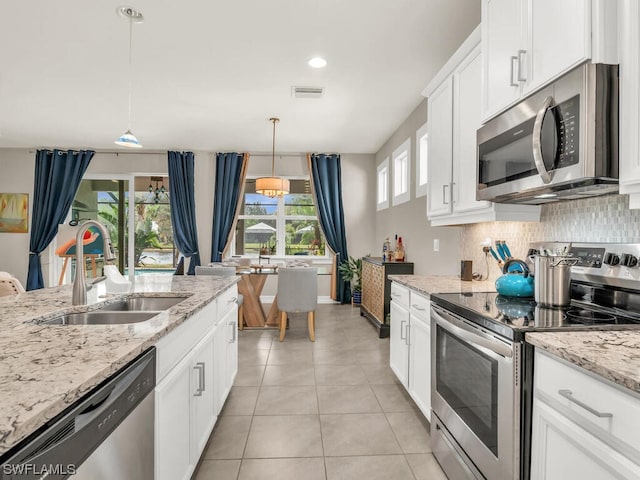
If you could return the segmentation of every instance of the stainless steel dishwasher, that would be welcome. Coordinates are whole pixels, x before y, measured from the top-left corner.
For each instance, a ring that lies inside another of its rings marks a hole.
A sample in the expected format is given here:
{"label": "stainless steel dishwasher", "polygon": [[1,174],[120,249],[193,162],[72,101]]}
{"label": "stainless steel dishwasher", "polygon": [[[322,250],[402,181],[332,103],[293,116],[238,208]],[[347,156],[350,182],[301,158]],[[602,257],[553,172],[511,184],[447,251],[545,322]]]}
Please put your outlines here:
{"label": "stainless steel dishwasher", "polygon": [[74,480],[154,480],[154,418],[155,348],[151,348],[103,384],[97,387],[62,414],[17,447],[17,451],[8,453],[8,458],[2,461],[1,479],[37,479],[58,480],[70,478]]}

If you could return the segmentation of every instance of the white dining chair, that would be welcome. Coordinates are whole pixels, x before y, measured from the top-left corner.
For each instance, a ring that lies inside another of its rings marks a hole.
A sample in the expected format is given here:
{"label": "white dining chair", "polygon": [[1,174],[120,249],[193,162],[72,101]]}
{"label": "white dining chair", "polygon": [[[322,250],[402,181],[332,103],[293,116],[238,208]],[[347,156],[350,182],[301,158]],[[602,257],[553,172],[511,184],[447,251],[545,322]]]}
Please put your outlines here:
{"label": "white dining chair", "polygon": [[0,271],[0,297],[3,296],[16,295],[14,294],[24,293],[25,291],[20,281],[8,272]]}
{"label": "white dining chair", "polygon": [[280,335],[279,340],[283,342],[286,332],[288,313],[302,312],[306,312],[308,320],[309,337],[312,342],[315,342],[315,311],[317,307],[317,268],[305,267],[279,267],[278,272],[277,297],[278,308],[280,312],[280,320],[279,325]]}
{"label": "white dining chair", "polygon": [[[230,266],[215,265],[211,266],[195,266],[195,275],[205,275],[228,276],[236,276],[236,267]],[[243,304],[244,297],[240,292],[237,296],[238,312],[238,328],[242,331],[244,327]]]}

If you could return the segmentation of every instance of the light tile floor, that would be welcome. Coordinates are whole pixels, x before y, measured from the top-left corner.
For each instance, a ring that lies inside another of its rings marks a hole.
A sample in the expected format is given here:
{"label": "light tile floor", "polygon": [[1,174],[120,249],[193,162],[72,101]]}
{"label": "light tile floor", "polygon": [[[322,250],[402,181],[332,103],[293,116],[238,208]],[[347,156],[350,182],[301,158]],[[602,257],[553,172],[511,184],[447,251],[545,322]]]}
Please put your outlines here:
{"label": "light tile floor", "polygon": [[430,451],[430,438],[426,421],[389,367],[389,339],[378,339],[376,331],[357,309],[347,305],[319,305],[316,314],[316,343],[309,342],[305,315],[292,317],[284,342],[279,342],[277,330],[246,330],[239,332],[239,372],[194,476],[195,480],[359,480],[447,480]]}

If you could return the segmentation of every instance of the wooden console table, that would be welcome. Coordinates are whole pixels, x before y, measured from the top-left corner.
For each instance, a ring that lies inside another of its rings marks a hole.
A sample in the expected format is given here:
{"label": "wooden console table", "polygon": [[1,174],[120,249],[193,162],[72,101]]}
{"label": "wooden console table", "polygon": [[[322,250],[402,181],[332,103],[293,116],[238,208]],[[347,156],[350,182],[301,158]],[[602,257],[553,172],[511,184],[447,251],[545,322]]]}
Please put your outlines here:
{"label": "wooden console table", "polygon": [[379,331],[379,338],[385,338],[389,336],[389,323],[384,323],[390,308],[390,302],[391,282],[388,277],[390,275],[413,274],[414,264],[406,262],[382,262],[381,257],[364,257],[362,260],[362,294],[360,314],[368,319]]}

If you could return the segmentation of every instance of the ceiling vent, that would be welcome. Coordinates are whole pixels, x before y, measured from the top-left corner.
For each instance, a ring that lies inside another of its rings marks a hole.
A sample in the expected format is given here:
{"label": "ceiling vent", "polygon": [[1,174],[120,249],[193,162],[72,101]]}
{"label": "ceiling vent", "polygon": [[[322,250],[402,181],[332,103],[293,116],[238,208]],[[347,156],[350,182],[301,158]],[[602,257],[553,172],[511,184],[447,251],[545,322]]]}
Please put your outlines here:
{"label": "ceiling vent", "polygon": [[324,92],[324,87],[296,87],[295,85],[292,89],[292,96],[299,98],[321,98]]}

